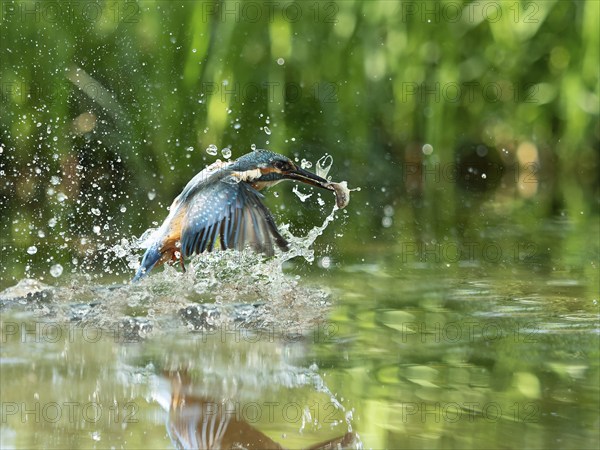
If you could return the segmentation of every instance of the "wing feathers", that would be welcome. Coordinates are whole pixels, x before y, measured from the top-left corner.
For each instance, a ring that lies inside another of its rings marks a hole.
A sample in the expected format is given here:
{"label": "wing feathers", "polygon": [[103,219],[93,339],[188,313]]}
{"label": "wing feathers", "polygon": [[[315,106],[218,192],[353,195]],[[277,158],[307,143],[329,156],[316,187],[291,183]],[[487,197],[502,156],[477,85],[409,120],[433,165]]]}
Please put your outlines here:
{"label": "wing feathers", "polygon": [[257,251],[262,252],[270,256],[274,253],[274,241],[282,250],[287,250],[288,242],[281,236],[269,211],[261,201],[262,195],[249,185],[243,182],[231,183],[224,181],[218,181],[212,185],[196,191],[188,199],[188,204],[181,223],[181,248],[184,256],[188,256],[206,251],[213,251],[217,238],[220,238],[220,248],[242,250],[249,246]]}

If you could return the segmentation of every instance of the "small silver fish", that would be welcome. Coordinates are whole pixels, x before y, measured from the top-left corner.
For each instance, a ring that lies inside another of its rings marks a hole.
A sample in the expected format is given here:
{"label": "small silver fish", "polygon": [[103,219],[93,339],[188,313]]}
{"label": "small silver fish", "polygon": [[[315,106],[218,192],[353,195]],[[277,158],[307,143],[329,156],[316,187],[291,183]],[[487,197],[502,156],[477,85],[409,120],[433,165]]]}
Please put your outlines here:
{"label": "small silver fish", "polygon": [[350,190],[347,185],[347,181],[343,181],[339,183],[333,182],[328,183],[327,187],[331,188],[335,191],[336,199],[337,208],[341,209],[345,208],[349,204],[350,198]]}

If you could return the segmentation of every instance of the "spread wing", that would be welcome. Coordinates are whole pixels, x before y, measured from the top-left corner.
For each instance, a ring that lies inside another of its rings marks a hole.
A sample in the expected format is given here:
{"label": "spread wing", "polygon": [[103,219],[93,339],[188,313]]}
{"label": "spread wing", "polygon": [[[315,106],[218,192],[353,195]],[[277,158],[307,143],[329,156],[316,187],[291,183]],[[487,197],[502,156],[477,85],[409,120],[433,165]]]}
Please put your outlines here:
{"label": "spread wing", "polygon": [[189,205],[182,218],[181,227],[181,252],[184,257],[208,251],[212,251],[218,236],[222,250],[230,249],[243,250],[246,246],[270,256],[274,252],[273,247],[275,242],[282,250],[287,250],[288,244],[278,231],[273,218],[269,211],[260,200],[264,196],[247,183],[224,179],[216,182],[193,194],[189,201]]}

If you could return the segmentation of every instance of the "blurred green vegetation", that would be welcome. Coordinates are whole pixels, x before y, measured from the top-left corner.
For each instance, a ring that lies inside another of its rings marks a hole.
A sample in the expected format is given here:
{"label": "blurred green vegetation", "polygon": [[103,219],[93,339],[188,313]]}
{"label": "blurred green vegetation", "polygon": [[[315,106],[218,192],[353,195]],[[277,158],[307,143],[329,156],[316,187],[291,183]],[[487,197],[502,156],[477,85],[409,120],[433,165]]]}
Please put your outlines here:
{"label": "blurred green vegetation", "polygon": [[[592,244],[575,238],[565,244],[583,266],[598,255],[599,166],[599,5],[598,1],[414,2],[375,0],[365,1],[312,2],[166,1],[120,2],[74,2],[2,1],[1,34],[0,194],[3,284],[58,261],[73,268],[85,261],[96,268],[107,263],[99,251],[162,221],[169,203],[192,176],[215,158],[204,151],[211,144],[232,149],[234,158],[249,151],[251,144],[314,162],[326,152],[334,157],[333,177],[363,189],[354,194],[334,249],[352,254],[392,243],[400,253],[402,243],[479,240],[489,227],[518,223],[509,238],[521,243],[525,235],[543,239],[543,219],[568,220],[576,234],[592,235]],[[278,220],[305,230],[323,215],[314,204],[303,204],[285,187],[276,201]],[[322,246],[337,233],[329,229]],[[33,245],[38,250],[33,256],[24,251]]]}

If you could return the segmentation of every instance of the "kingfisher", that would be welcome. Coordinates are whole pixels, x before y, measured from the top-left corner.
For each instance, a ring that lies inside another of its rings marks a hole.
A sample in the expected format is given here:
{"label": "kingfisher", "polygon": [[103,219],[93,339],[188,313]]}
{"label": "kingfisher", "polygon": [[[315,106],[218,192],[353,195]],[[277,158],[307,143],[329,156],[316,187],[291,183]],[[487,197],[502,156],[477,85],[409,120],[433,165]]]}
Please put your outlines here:
{"label": "kingfisher", "polygon": [[287,179],[301,182],[335,192],[338,206],[344,208],[349,198],[345,183],[333,183],[298,166],[287,157],[268,150],[257,149],[230,162],[217,161],[205,168],[191,179],[170,206],[168,215],[164,222],[149,238],[149,244],[133,282],[140,280],[154,268],[166,262],[179,262],[185,272],[184,257],[214,251],[218,239],[221,250],[250,248],[268,256],[273,256],[275,245],[284,251],[288,250],[288,242],[279,232],[272,215],[262,201],[264,196],[260,191]]}

